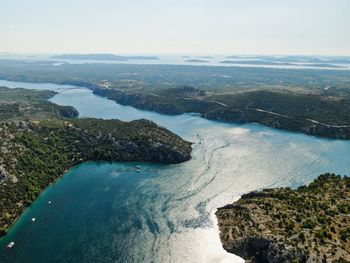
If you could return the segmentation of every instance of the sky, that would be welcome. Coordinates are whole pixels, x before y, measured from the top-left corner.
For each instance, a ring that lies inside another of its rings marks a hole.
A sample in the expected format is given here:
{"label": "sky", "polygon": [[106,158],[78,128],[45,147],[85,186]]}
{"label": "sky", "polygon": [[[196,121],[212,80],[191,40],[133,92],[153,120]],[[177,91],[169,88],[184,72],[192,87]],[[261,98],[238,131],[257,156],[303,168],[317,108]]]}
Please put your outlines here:
{"label": "sky", "polygon": [[214,54],[295,55],[350,55],[350,0],[0,0],[0,52],[29,53],[102,53],[125,54]]}

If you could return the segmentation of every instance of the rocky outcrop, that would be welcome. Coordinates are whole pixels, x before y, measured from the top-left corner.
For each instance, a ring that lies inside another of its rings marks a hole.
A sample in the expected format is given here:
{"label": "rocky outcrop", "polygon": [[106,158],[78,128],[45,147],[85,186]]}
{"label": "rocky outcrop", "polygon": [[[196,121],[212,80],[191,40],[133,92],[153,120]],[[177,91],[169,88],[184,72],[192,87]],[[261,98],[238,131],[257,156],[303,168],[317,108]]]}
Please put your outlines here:
{"label": "rocky outcrop", "polygon": [[288,188],[268,189],[258,192],[252,192],[244,195],[235,203],[219,208],[216,213],[220,231],[220,236],[224,249],[243,258],[248,262],[265,263],[302,262],[350,262],[350,220],[349,216],[350,210],[350,178],[337,176],[332,174],[324,174],[308,186],[303,186],[296,190],[292,190]]}
{"label": "rocky outcrop", "polygon": [[58,110],[58,116],[59,116],[67,118],[75,118],[79,116],[79,114],[78,109],[77,111],[74,107],[68,106],[60,106],[60,108]]}
{"label": "rocky outcrop", "polygon": [[7,178],[7,173],[5,169],[4,168],[0,166],[0,183],[6,181],[8,177]]}
{"label": "rocky outcrop", "polygon": [[303,251],[299,251],[290,246],[286,246],[283,242],[275,243],[272,240],[260,237],[249,237],[227,242],[224,246],[225,250],[241,257],[247,259],[246,262],[257,262],[278,263],[293,262],[293,260],[296,262],[307,262],[308,255]]}

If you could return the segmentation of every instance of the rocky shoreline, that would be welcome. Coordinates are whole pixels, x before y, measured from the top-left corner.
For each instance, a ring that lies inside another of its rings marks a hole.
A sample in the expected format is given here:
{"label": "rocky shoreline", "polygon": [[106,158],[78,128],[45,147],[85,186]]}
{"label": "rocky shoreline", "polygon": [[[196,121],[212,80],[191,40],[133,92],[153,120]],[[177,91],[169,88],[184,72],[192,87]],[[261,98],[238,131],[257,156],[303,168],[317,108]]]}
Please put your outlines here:
{"label": "rocky shoreline", "polygon": [[[319,137],[322,137],[338,139],[350,139],[350,126],[333,125],[329,125],[306,119],[278,115],[260,111],[260,112],[255,109],[238,109],[234,110],[220,109],[203,114],[202,117],[212,120],[239,123],[243,124],[246,123],[258,123],[262,125],[277,129],[287,130],[294,132],[298,132]],[[255,110],[254,114],[251,113]]]}
{"label": "rocky shoreline", "polygon": [[[205,92],[190,87],[184,88],[179,88],[179,97],[166,96],[144,92],[126,92],[121,90],[101,88],[92,88],[94,94],[113,100],[122,105],[134,107],[138,109],[152,111],[164,114],[175,115],[186,113],[199,113],[201,117],[211,120],[237,123],[241,124],[250,123],[256,123],[273,128],[286,130],[294,132],[299,132],[320,137],[340,139],[350,139],[350,125],[325,124],[305,117],[297,117],[280,114],[270,111],[264,110],[251,106],[250,108],[246,106],[255,104],[254,99],[245,103],[244,106],[236,107],[227,105],[219,101],[201,98]],[[266,96],[266,94],[263,91],[262,95]]]}
{"label": "rocky shoreline", "polygon": [[[202,117],[210,120],[237,123],[239,124],[252,123],[256,123],[273,128],[302,133],[319,137],[339,139],[350,139],[350,127],[349,120],[342,119],[340,124],[335,120],[338,116],[340,111],[346,111],[350,105],[338,105],[337,109],[329,109],[325,112],[319,112],[318,115],[322,116],[326,113],[332,116],[332,121],[323,122],[311,119],[305,116],[299,116],[280,114],[280,109],[276,109],[276,112],[255,107],[256,99],[260,97],[277,97],[282,94],[282,100],[286,100],[284,92],[266,90],[247,92],[240,94],[215,94],[207,96],[205,91],[188,86],[159,90],[154,93],[141,91],[128,91],[121,89],[110,89],[88,81],[76,80],[51,81],[62,85],[71,85],[88,88],[95,94],[113,100],[119,104],[127,106],[131,106],[138,109],[152,111],[169,115],[176,115],[186,113],[198,113]],[[305,105],[310,106],[312,108],[318,107],[327,100],[333,105],[337,105],[337,101],[332,101],[333,97],[310,95],[318,99],[309,101],[305,100]],[[74,117],[78,114],[67,108],[58,113],[62,116],[67,117]],[[226,101],[236,97],[238,103],[242,99],[238,106],[231,105]],[[293,110],[298,109],[300,105],[287,105],[278,105]],[[254,94],[251,98],[246,98],[241,94]],[[265,105],[265,108],[274,109],[275,105]],[[305,94],[299,94],[301,101],[305,99]],[[293,100],[298,99],[295,94],[291,93]],[[305,108],[302,112],[308,112],[310,108]],[[17,77],[9,80],[18,80]]]}
{"label": "rocky shoreline", "polygon": [[0,236],[6,233],[26,207],[30,206],[42,191],[64,173],[64,171],[81,162],[102,160],[107,161],[146,161],[173,164],[188,161],[191,157],[191,143],[184,141],[178,136],[148,120],[141,120],[126,122],[115,120],[81,119],[64,120],[60,119],[52,119],[36,121],[8,121],[0,123],[0,212]]}
{"label": "rocky shoreline", "polygon": [[268,189],[258,192],[252,192],[244,195],[236,202],[220,208],[216,211],[220,233],[220,238],[225,250],[243,258],[248,262],[269,262],[273,263],[286,262],[350,262],[350,178],[338,176],[331,174],[324,174],[308,186],[304,186],[294,190],[288,188]]}

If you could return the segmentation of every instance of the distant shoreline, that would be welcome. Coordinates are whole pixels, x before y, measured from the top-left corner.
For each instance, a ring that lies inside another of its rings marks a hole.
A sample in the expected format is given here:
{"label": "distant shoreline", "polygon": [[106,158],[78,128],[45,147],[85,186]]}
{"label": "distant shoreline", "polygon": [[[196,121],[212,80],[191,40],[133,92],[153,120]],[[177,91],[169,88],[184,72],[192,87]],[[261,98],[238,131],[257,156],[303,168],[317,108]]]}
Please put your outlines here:
{"label": "distant shoreline", "polygon": [[63,54],[61,55],[55,55],[50,57],[53,59],[63,59],[84,60],[93,60],[100,61],[98,60],[105,61],[119,61],[140,60],[159,60],[159,57],[153,56],[122,56],[110,54]]}

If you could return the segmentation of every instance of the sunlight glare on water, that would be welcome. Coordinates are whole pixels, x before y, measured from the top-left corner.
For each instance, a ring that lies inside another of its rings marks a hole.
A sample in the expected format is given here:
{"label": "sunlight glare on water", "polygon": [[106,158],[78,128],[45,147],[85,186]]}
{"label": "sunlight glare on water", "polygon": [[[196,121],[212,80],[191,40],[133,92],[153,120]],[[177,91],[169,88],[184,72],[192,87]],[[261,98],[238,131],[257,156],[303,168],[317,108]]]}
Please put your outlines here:
{"label": "sunlight glare on water", "polygon": [[[83,88],[62,89],[51,101],[63,105],[71,105],[77,108],[81,117],[116,118],[127,121],[142,118],[150,119],[194,143],[193,147],[192,160],[181,164],[173,165],[142,164],[143,171],[138,175],[129,163],[85,163],[74,168],[61,180],[47,190],[21,218],[8,234],[0,243],[2,247],[10,240],[16,240],[16,247],[10,258],[6,250],[0,248],[0,256],[6,258],[5,262],[34,262],[37,257],[57,262],[64,258],[69,262],[98,262],[187,262],[244,262],[240,258],[224,251],[220,242],[215,212],[217,208],[238,199],[241,194],[254,190],[269,187],[290,186],[294,187],[310,182],[322,172],[334,172],[340,174],[349,174],[348,157],[350,153],[350,143],[346,141],[322,139],[295,133],[286,132],[252,124],[238,125],[209,121],[190,114],[175,116],[167,116],[119,105],[112,101],[93,95],[91,91]],[[49,225],[31,224],[26,220],[34,216],[39,220],[48,214],[47,202],[48,198],[60,203],[69,198],[69,202],[61,206],[57,218],[51,220]],[[41,84],[47,88],[59,90],[58,85],[50,84]],[[29,232],[32,241],[21,244]],[[52,248],[59,243],[60,249]],[[34,226],[36,231],[30,232]]]}

